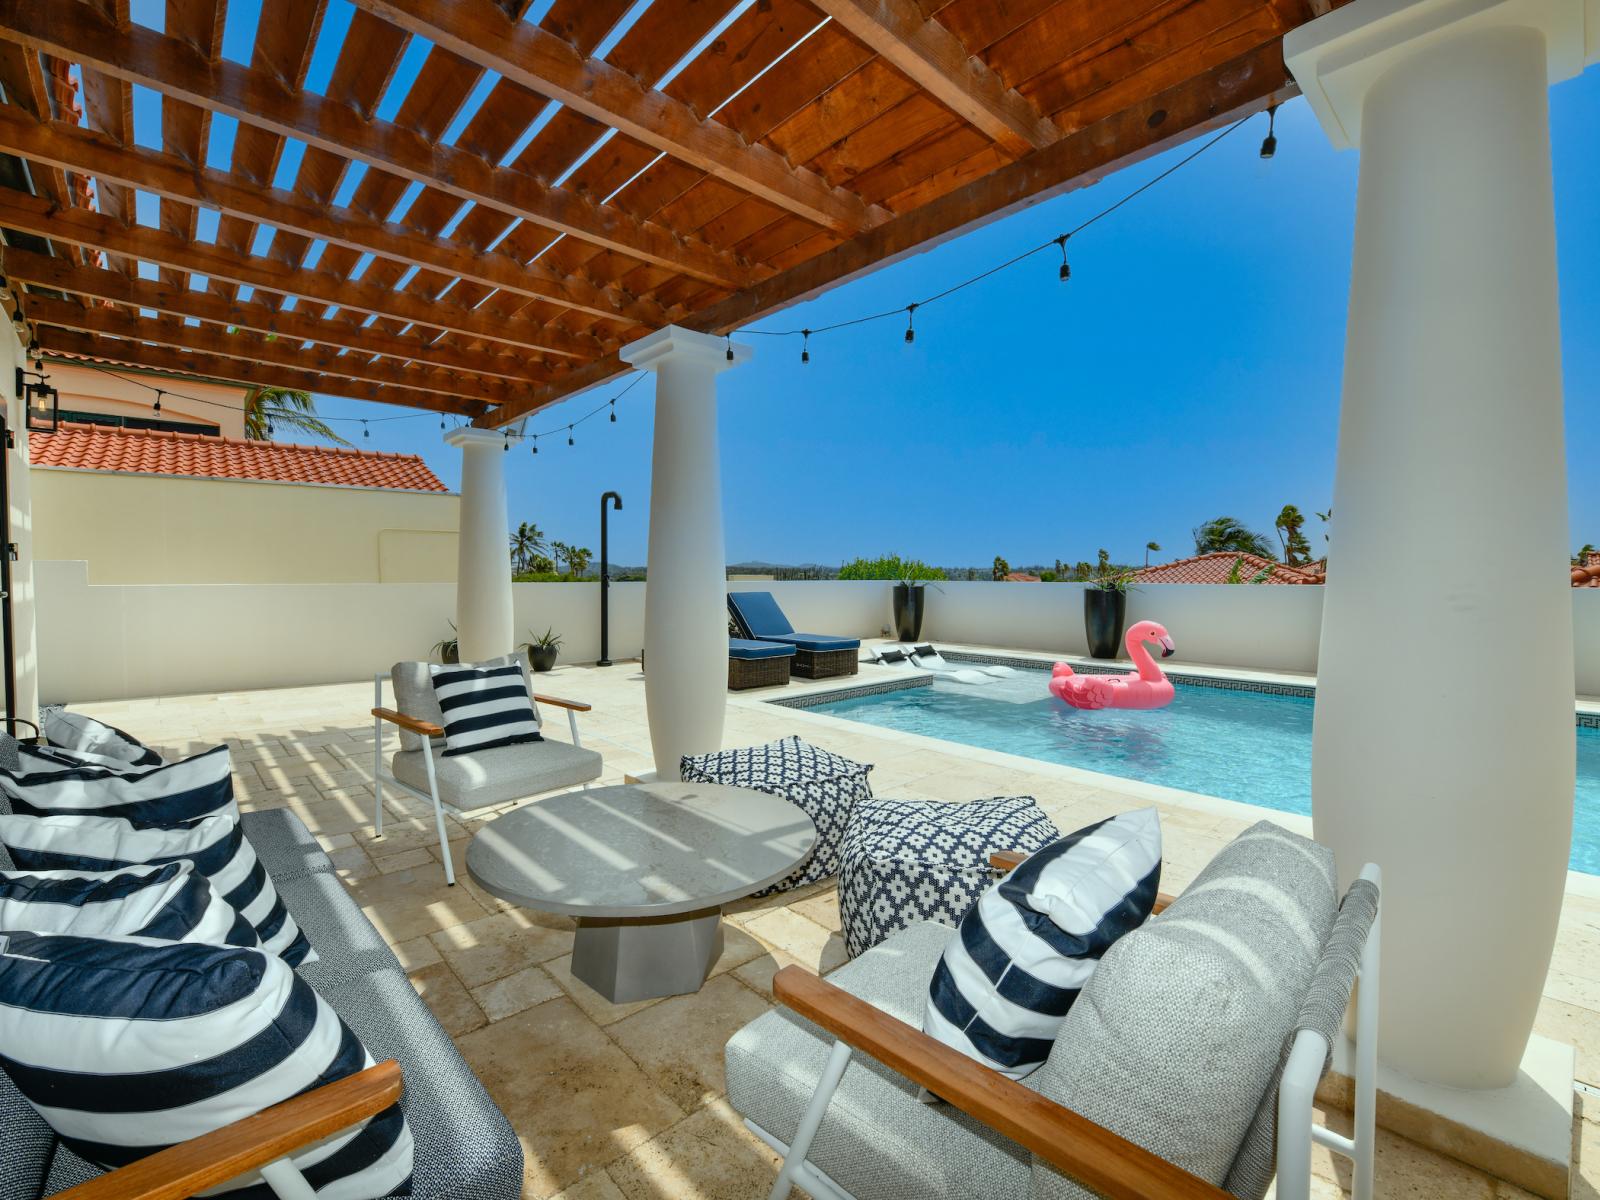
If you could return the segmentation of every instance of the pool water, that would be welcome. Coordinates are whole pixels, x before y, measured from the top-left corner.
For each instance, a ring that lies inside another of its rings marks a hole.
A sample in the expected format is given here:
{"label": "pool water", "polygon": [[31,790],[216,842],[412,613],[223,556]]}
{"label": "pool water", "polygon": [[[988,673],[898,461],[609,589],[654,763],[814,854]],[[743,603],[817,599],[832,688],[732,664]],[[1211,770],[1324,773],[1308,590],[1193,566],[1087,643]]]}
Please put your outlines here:
{"label": "pool water", "polygon": [[[1313,700],[1307,697],[1176,684],[1174,701],[1164,709],[1079,711],[1047,694],[1044,672],[1024,671],[983,686],[944,682],[823,703],[809,710],[841,718],[1294,813],[1309,814]],[[1577,728],[1577,781],[1571,869],[1600,875],[1600,729]]]}

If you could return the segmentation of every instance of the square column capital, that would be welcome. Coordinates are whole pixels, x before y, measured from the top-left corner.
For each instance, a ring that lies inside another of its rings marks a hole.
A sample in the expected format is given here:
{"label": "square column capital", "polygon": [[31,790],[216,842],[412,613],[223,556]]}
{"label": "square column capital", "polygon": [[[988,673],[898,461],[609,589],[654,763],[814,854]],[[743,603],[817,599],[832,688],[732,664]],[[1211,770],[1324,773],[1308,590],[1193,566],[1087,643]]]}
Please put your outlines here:
{"label": "square column capital", "polygon": [[447,432],[443,440],[448,445],[460,448],[464,451],[476,447],[488,447],[503,448],[506,442],[506,433],[499,429],[488,429],[471,426],[463,426]]}
{"label": "square column capital", "polygon": [[[669,325],[623,347],[619,352],[620,357],[636,369],[653,371],[671,362],[691,362],[721,371],[749,360],[753,355],[753,349],[748,345],[732,343],[726,338]],[[733,361],[727,360],[730,346],[733,352]]]}
{"label": "square column capital", "polygon": [[1336,149],[1360,146],[1362,111],[1367,91],[1381,76],[1411,56],[1458,34],[1488,29],[1531,28],[1545,35],[1551,84],[1578,75],[1586,65],[1600,60],[1600,0],[1357,0],[1288,32],[1283,43],[1286,64]]}

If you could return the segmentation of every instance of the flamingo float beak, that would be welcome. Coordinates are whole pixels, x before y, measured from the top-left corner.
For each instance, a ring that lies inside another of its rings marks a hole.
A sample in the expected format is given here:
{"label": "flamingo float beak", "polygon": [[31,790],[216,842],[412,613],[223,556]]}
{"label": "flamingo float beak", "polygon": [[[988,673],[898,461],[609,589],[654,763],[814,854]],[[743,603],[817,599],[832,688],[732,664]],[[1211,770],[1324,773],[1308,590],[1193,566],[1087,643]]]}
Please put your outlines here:
{"label": "flamingo float beak", "polygon": [[1170,636],[1161,636],[1158,640],[1161,646],[1161,657],[1166,658],[1171,657],[1175,652],[1175,646]]}

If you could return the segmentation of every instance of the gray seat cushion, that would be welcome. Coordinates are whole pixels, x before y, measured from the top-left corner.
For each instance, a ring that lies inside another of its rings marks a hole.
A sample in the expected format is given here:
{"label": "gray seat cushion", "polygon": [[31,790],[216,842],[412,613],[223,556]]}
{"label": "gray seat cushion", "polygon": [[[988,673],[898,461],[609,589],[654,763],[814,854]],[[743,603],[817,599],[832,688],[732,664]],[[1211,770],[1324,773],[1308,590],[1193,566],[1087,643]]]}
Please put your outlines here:
{"label": "gray seat cushion", "polygon": [[333,873],[334,867],[321,845],[299,817],[286,807],[243,813],[240,818],[241,827],[257,857],[280,890],[287,882],[314,874]]}
{"label": "gray seat cushion", "polygon": [[[1328,849],[1263,820],[1224,848],[1165,912],[1113,944],[1068,1014],[1048,1062],[1028,1080],[1038,1091],[1215,1185],[1223,1184],[1276,1074],[1284,1041],[1292,1032],[1334,920],[1337,904],[1335,863]],[[1035,1162],[1033,1194],[1041,1200],[1086,1198],[1092,1194],[1044,1163]]]}
{"label": "gray seat cushion", "polygon": [[0,1159],[0,1200],[37,1200],[45,1184],[56,1142],[55,1134],[5,1075],[0,1073]]}
{"label": "gray seat cushion", "polygon": [[[1029,1183],[1029,1155],[1014,1143],[947,1105],[922,1103],[918,1086],[882,1064],[858,1053],[851,1058],[807,1159],[861,1200],[902,1200],[907,1197],[1025,1196]],[[728,1042],[725,1053],[729,1100],[740,1113],[788,1144],[818,1081],[834,1039],[788,1009],[778,1008],[749,1023]],[[953,931],[946,925],[925,921],[896,934],[830,976],[831,982],[919,1029],[933,968]]]}
{"label": "gray seat cushion", "polygon": [[[466,812],[588,782],[602,774],[602,756],[597,752],[552,739],[446,757],[435,752],[434,761],[440,797],[444,803]],[[418,750],[396,752],[390,765],[397,780],[425,795],[429,794],[425,757],[419,745]]]}

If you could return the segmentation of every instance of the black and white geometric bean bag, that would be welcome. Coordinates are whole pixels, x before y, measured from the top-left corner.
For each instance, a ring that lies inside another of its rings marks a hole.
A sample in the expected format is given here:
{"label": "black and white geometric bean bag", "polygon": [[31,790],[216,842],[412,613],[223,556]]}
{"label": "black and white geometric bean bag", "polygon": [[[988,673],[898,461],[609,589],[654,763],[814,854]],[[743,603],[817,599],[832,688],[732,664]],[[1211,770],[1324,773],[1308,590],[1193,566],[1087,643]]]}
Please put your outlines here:
{"label": "black and white geometric bean bag", "polygon": [[844,939],[849,957],[855,958],[894,933],[929,919],[955,926],[998,875],[987,862],[992,852],[1010,850],[1032,853],[1060,837],[1059,830],[1031,796],[985,798],[964,803],[883,799],[869,799],[856,806],[841,849],[839,900]]}
{"label": "black and white geometric bean bag", "polygon": [[840,847],[854,807],[872,796],[867,776],[873,766],[855,762],[790,736],[768,744],[681,758],[681,780],[749,788],[784,798],[804,811],[817,827],[816,851],[792,875],[756,895],[765,895],[801,887],[838,874]]}

